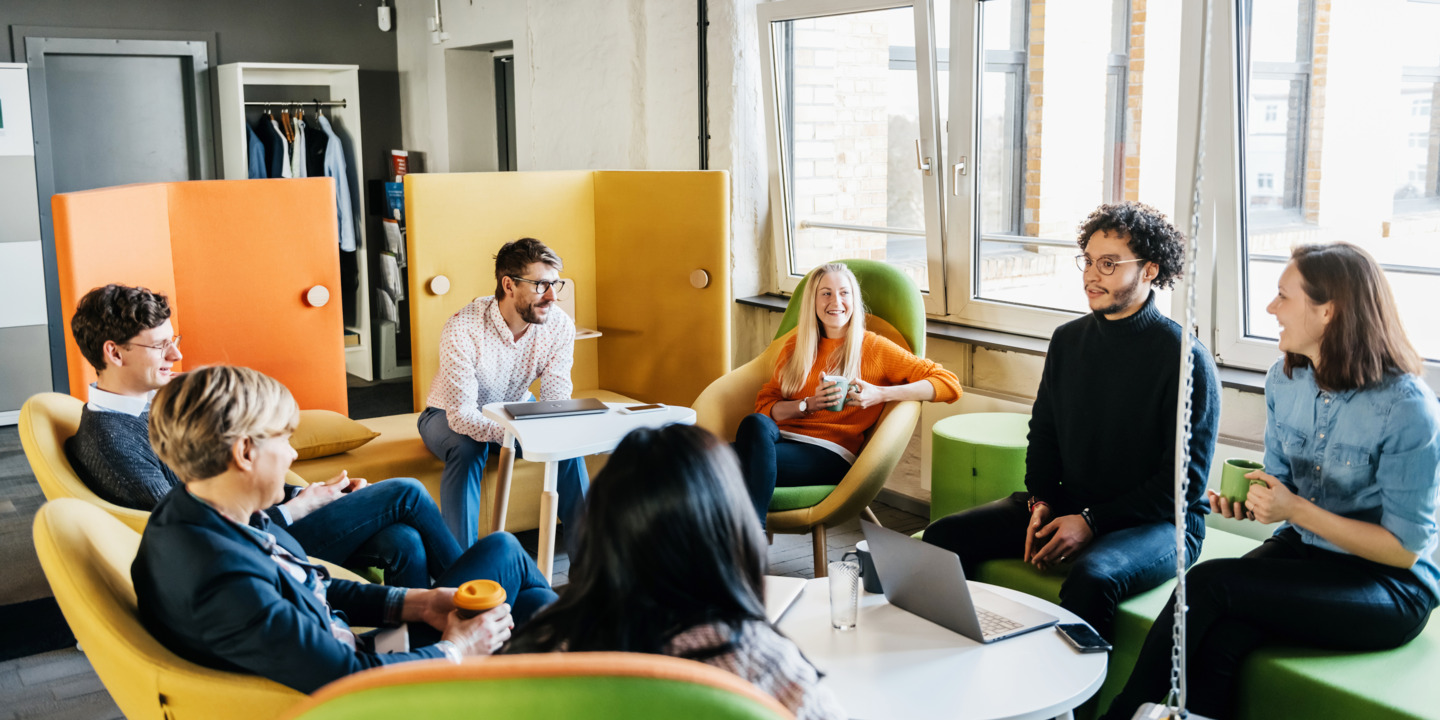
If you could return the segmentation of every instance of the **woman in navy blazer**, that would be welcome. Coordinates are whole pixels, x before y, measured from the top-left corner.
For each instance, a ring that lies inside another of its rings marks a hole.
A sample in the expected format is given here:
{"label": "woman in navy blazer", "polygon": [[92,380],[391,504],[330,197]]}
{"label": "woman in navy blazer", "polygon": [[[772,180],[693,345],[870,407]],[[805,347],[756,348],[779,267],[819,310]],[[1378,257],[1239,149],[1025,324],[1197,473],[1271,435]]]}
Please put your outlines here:
{"label": "woman in navy blazer", "polygon": [[[428,590],[387,587],[330,578],[324,567],[310,562],[302,546],[260,511],[283,499],[284,476],[295,455],[287,440],[299,418],[296,403],[282,384],[252,369],[219,366],[199,369],[174,380],[156,394],[150,415],[149,437],[159,456],[185,481],[157,504],[144,532],[132,571],[141,622],[162,644],[184,658],[209,667],[260,675],[307,693],[345,675],[379,665],[419,659],[489,654],[506,642],[515,621],[522,621],[557,597],[512,535],[495,532],[472,547]],[[500,582],[514,606],[506,604],[467,621],[453,613],[454,586],[480,576]],[[375,653],[372,638],[355,634],[349,625],[387,627],[409,622],[412,652]]]}

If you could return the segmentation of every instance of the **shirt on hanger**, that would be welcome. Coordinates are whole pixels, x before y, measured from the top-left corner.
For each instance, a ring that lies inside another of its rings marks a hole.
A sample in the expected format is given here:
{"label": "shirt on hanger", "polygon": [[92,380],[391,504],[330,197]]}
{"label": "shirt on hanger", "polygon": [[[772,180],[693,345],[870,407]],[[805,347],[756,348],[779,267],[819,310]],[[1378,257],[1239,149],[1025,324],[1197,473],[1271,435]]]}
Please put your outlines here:
{"label": "shirt on hanger", "polygon": [[[293,177],[290,157],[291,153],[290,146],[280,125],[272,116],[271,121],[274,131],[277,136],[282,153],[279,158],[280,162],[278,177],[287,178]],[[277,176],[272,173],[272,178]]]}
{"label": "shirt on hanger", "polygon": [[335,179],[336,204],[339,242],[341,250],[349,252],[355,251],[357,234],[355,225],[357,213],[352,205],[352,196],[347,171],[347,161],[345,149],[334,128],[326,117],[320,116],[317,121],[328,138],[324,166],[324,175]]}
{"label": "shirt on hanger", "polygon": [[292,176],[298,178],[308,177],[306,171],[307,167],[305,158],[306,148],[306,140],[304,132],[307,123],[297,116],[292,122],[294,139],[292,155]]}
{"label": "shirt on hanger", "polygon": [[264,145],[252,127],[247,124],[248,173],[249,179],[263,179],[268,177],[266,170],[266,154]]}

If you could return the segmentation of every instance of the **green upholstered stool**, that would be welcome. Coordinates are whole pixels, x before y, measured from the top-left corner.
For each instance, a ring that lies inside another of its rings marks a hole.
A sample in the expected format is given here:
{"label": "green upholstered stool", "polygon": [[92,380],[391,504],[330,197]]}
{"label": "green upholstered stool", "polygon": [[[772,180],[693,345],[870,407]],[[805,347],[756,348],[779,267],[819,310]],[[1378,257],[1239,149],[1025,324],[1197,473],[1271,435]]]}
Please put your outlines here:
{"label": "green upholstered stool", "polygon": [[1014,492],[1024,490],[1025,462],[1030,415],[1017,413],[967,413],[945,418],[935,423],[932,429],[933,440],[931,462],[931,521],[1008,496]]}
{"label": "green upholstered stool", "polygon": [[[1397,649],[1377,652],[1344,652],[1274,645],[1253,652],[1241,668],[1243,678],[1238,689],[1238,720],[1287,717],[1328,718],[1440,718],[1440,684],[1433,681],[1440,676],[1440,623],[1430,622],[1415,640]],[[1126,600],[1119,606],[1114,629],[1114,645],[1105,682],[1095,698],[1076,710],[1076,718],[1087,718],[1099,708],[1106,707],[1124,684],[1136,662],[1141,645],[1156,617],[1163,611],[1175,584],[1173,580]],[[1018,560],[999,560],[982,564],[974,579],[1022,591],[1057,603],[1066,568],[1042,573]],[[1209,527],[1199,561],[1239,557],[1259,545],[1258,541]]]}

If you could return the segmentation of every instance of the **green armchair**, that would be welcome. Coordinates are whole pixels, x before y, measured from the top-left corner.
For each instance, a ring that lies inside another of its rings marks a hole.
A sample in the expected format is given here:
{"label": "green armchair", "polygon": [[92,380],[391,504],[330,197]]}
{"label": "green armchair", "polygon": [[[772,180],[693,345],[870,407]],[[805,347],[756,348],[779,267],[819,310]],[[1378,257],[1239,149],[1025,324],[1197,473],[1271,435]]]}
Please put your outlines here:
{"label": "green armchair", "polygon": [[[864,513],[869,520],[876,521],[869,507],[902,457],[920,416],[920,402],[907,401],[888,404],[870,431],[854,464],[838,485],[777,487],[769,508],[766,527],[773,532],[813,535],[815,577],[827,575],[825,530]],[[754,411],[756,397],[761,387],[771,377],[782,346],[795,329],[805,285],[803,280],[791,298],[774,340],[760,356],[714,381],[694,402],[698,425],[732,442],[741,420]],[[841,260],[857,276],[867,313],[867,328],[922,356],[925,348],[925,315],[919,290],[909,278],[891,265],[871,260]]]}

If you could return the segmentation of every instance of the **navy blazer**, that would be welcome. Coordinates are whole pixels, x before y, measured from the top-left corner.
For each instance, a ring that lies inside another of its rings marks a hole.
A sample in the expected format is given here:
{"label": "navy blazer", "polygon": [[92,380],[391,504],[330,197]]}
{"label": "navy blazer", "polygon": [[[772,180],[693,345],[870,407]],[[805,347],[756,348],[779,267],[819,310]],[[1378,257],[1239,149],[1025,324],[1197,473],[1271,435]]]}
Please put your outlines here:
{"label": "navy blazer", "polygon": [[[132,570],[140,621],[164,646],[187,660],[212,668],[256,674],[306,693],[348,674],[385,664],[445,656],[434,645],[407,653],[379,654],[349,647],[331,634],[329,620],[320,601],[310,590],[281,570],[256,537],[231,523],[205,503],[191,496],[183,485],[175,488],[156,506],[146,526]],[[389,587],[333,579],[326,594],[331,606],[357,625],[381,626]],[[297,557],[307,557],[302,547],[286,531],[258,512],[250,522],[275,536],[276,540]]]}

